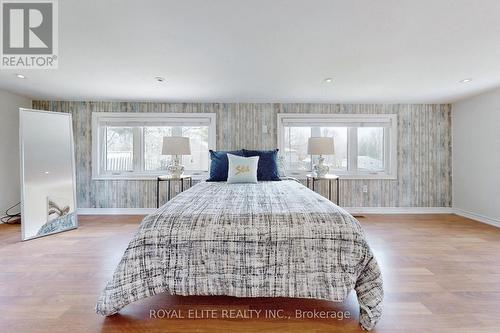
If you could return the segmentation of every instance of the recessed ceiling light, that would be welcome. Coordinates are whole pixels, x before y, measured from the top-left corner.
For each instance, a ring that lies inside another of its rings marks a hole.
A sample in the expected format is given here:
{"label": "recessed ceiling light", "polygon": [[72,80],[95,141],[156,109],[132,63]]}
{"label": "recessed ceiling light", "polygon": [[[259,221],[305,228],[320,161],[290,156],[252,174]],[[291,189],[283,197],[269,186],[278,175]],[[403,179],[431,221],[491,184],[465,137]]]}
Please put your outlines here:
{"label": "recessed ceiling light", "polygon": [[15,74],[17,78],[23,79],[27,78],[23,75],[21,74]]}
{"label": "recessed ceiling light", "polygon": [[472,81],[472,79],[468,78],[466,79],[460,80],[459,83],[467,83]]}
{"label": "recessed ceiling light", "polygon": [[159,76],[155,76],[154,79],[159,82],[164,82],[167,80],[163,77]]}
{"label": "recessed ceiling light", "polygon": [[332,78],[325,78],[324,81],[326,83],[333,83],[334,81],[334,79]]}
{"label": "recessed ceiling light", "polygon": [[44,174],[48,175],[49,173],[50,175],[50,171],[45,171]]}

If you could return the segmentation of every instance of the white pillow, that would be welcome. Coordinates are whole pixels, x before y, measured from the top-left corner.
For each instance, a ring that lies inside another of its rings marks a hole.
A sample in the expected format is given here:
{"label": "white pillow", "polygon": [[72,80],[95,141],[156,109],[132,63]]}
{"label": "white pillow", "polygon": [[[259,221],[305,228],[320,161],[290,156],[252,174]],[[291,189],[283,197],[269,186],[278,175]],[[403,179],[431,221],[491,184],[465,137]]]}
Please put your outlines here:
{"label": "white pillow", "polygon": [[257,173],[259,156],[247,157],[243,157],[231,154],[227,154],[228,160],[228,174],[227,183],[257,183]]}

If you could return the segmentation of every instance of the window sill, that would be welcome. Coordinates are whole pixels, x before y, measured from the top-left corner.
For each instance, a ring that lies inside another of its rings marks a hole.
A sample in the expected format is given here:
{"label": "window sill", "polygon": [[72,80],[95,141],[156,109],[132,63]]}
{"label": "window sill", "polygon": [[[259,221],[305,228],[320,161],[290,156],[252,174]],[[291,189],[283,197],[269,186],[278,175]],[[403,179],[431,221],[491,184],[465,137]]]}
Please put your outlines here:
{"label": "window sill", "polygon": [[[396,180],[398,179],[396,174],[349,174],[338,172],[333,171],[328,174],[334,174],[338,176],[342,179],[359,180]],[[307,177],[306,175],[311,173],[311,171],[299,171],[301,172],[293,171],[286,171],[286,176],[293,177],[304,181]]]}
{"label": "window sill", "polygon": [[[119,180],[128,181],[156,181],[158,176],[163,176],[167,173],[161,173],[163,174],[143,175],[145,174],[127,175],[105,175],[93,176],[92,179],[94,181],[103,181],[108,180],[121,181]],[[186,172],[185,175],[190,175],[194,181],[202,181],[208,179],[208,173],[192,173]]]}

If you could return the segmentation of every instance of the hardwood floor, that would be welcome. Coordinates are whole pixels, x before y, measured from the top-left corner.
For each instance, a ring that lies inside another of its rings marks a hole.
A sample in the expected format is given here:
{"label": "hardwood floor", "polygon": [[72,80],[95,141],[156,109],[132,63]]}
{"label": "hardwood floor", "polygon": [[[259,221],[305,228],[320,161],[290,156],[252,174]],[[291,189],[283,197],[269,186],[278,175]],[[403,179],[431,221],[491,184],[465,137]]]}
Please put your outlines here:
{"label": "hardwood floor", "polygon": [[[141,216],[81,216],[79,229],[26,242],[20,242],[20,227],[16,225],[0,225],[0,332],[10,333],[35,332],[235,332],[361,332],[357,322],[358,306],[354,293],[343,303],[309,300],[283,299],[242,299],[226,297],[181,297],[164,294],[126,306],[118,315],[106,318],[94,313],[94,306],[98,295],[111,275],[140,221]],[[500,229],[452,215],[372,215],[360,219],[383,272],[385,291],[385,308],[383,317],[373,332],[500,332]],[[150,319],[150,310],[174,309],[177,314],[187,316],[189,310],[238,310],[262,310],[260,318],[248,319]],[[295,319],[295,310],[307,310],[350,311],[350,319]],[[267,310],[283,310],[287,319],[264,318],[263,313]]]}

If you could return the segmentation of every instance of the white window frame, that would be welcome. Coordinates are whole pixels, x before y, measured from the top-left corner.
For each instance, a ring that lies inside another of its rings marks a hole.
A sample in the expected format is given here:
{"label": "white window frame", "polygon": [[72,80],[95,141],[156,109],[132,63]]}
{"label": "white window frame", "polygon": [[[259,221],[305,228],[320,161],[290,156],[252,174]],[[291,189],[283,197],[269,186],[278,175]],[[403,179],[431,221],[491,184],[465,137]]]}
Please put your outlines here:
{"label": "white window frame", "polygon": [[[143,158],[144,154],[143,134],[139,130],[134,131],[134,155],[141,157],[134,160],[134,171],[109,172],[105,170],[105,148],[103,150],[105,127],[110,124],[120,126],[143,126],[147,125],[156,126],[208,126],[208,149],[216,150],[216,113],[143,113],[121,112],[92,112],[92,180],[150,180],[155,179],[159,175],[164,175],[166,171],[145,171]],[[202,179],[207,178],[208,171],[202,170],[189,170],[188,172],[195,179]]]}
{"label": "white window frame", "polygon": [[[277,122],[278,148],[284,153],[285,126],[328,127],[348,127],[348,151],[347,155],[348,161],[348,170],[330,170],[330,173],[334,173],[347,179],[397,179],[397,141],[398,137],[397,114],[302,114],[280,113],[277,116]],[[357,167],[358,150],[357,145],[358,140],[357,135],[357,130],[352,130],[358,127],[384,127],[384,145],[385,159],[384,163],[386,167],[385,171],[377,172],[360,171]],[[294,170],[286,170],[288,175],[301,178],[312,171]]]}

